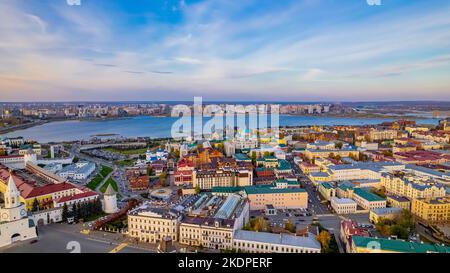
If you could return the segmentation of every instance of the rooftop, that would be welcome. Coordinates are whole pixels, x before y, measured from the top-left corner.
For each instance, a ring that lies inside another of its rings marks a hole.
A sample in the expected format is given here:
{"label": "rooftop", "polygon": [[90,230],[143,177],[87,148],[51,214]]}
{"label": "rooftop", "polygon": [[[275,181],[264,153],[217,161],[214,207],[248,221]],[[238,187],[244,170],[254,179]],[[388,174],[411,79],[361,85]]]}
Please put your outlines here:
{"label": "rooftop", "polygon": [[237,230],[235,233],[234,238],[236,240],[250,241],[278,245],[284,245],[291,246],[308,248],[313,249],[321,249],[321,245],[311,234],[307,237],[291,235],[290,234],[282,233],[278,234],[262,232],[258,232],[241,230]]}
{"label": "rooftop", "polygon": [[354,190],[354,194],[355,194],[370,202],[382,201],[386,200],[381,197],[373,193],[372,193],[365,189],[359,188],[355,188]]}
{"label": "rooftop", "polygon": [[443,246],[435,244],[430,244],[410,242],[405,241],[401,240],[393,240],[370,237],[354,236],[352,238],[355,246],[365,248],[370,244],[375,242],[379,246],[381,250],[405,253],[450,253],[450,247]]}

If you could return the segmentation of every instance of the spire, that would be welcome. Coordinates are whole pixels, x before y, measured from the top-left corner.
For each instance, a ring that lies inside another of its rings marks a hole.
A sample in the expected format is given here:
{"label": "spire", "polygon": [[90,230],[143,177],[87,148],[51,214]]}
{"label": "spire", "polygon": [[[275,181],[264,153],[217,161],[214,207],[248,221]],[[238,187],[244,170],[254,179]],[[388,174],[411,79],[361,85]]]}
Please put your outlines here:
{"label": "spire", "polygon": [[14,180],[13,177],[12,173],[10,171],[10,176],[9,176],[7,188],[4,194],[5,200],[5,208],[12,208],[16,207],[20,205],[20,193],[18,190]]}
{"label": "spire", "polygon": [[116,193],[112,187],[111,184],[109,184],[104,194],[105,195],[115,195]]}

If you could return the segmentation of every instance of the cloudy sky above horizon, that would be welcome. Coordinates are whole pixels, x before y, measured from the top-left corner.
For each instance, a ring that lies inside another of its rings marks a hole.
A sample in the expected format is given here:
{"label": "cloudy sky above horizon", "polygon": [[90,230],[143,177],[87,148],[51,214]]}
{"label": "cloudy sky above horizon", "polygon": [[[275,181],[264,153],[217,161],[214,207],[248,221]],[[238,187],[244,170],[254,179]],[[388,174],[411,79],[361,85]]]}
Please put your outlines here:
{"label": "cloudy sky above horizon", "polygon": [[81,6],[69,6],[66,0],[1,0],[0,5],[0,101],[141,100],[190,100],[195,96],[203,96],[204,100],[346,101],[353,100],[450,100],[450,1],[432,0],[382,0],[382,6],[369,6],[365,0],[241,0],[237,1],[221,0],[202,1],[174,0],[81,0]]}

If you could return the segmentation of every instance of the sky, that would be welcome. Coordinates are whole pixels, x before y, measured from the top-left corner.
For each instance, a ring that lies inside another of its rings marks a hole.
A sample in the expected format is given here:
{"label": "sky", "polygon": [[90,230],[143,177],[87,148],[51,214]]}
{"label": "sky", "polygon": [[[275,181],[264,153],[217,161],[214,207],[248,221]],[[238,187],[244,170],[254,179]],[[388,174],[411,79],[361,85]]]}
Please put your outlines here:
{"label": "sky", "polygon": [[183,0],[79,0],[81,5],[67,5],[77,0],[0,0],[0,101],[63,101],[192,100],[194,96],[202,96],[203,100],[290,101],[450,100],[450,0],[381,0],[381,5],[368,5],[367,0],[238,0],[193,1]]}

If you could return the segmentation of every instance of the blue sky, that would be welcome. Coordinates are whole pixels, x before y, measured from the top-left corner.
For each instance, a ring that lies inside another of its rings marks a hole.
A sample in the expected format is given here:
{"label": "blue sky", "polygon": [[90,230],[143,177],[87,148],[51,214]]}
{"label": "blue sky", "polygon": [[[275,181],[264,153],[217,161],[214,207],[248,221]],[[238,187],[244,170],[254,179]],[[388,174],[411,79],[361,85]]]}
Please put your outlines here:
{"label": "blue sky", "polygon": [[68,6],[65,0],[1,0],[0,5],[0,101],[139,100],[192,100],[193,96],[203,96],[204,100],[349,101],[362,100],[450,100],[450,1],[436,0],[382,0],[382,6],[369,6],[365,0],[281,0],[277,1],[251,0],[182,1],[178,0],[81,0],[81,6]]}

